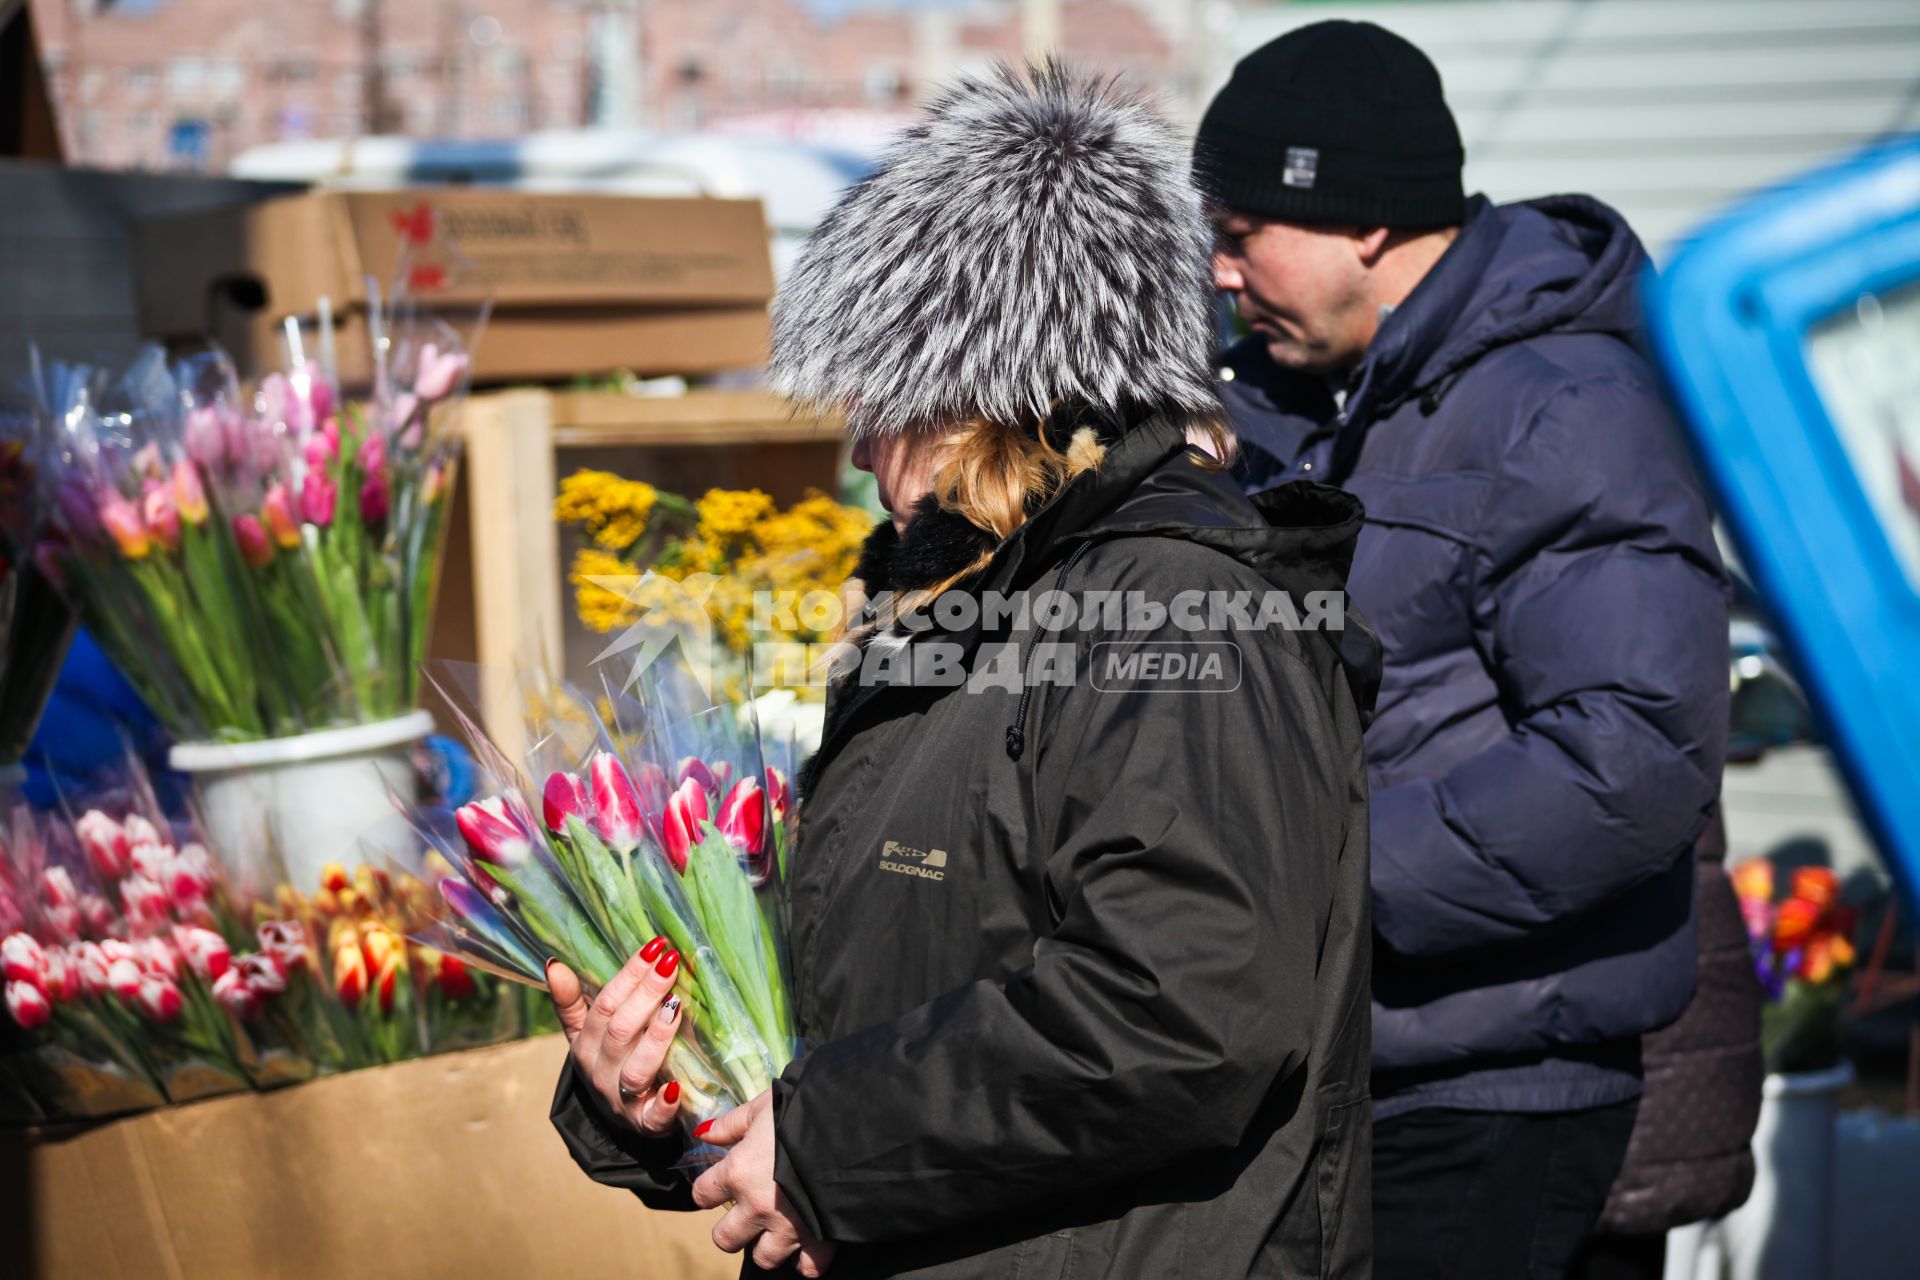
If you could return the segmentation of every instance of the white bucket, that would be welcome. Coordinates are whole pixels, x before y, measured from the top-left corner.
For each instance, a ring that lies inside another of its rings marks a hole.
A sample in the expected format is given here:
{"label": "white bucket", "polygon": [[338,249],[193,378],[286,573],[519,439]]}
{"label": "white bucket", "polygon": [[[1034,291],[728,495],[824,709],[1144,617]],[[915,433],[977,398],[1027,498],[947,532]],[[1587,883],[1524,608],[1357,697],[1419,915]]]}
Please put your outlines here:
{"label": "white bucket", "polygon": [[1753,1190],[1745,1204],[1723,1219],[1683,1227],[1669,1234],[1666,1280],[1829,1280],[1834,1250],[1833,1229],[1838,1097],[1854,1076],[1849,1063],[1823,1071],[1767,1075],[1753,1146],[1756,1172]]}
{"label": "white bucket", "polygon": [[203,820],[217,852],[244,878],[257,878],[263,869],[258,860],[269,847],[278,849],[294,887],[311,893],[327,863],[338,862],[350,867],[363,859],[362,842],[397,855],[408,852],[404,846],[387,847],[405,831],[393,822],[395,796],[410,803],[418,799],[418,780],[408,749],[434,730],[431,713],[417,709],[396,719],[318,731],[291,737],[230,744],[184,743],[171,748],[170,767],[193,776]]}

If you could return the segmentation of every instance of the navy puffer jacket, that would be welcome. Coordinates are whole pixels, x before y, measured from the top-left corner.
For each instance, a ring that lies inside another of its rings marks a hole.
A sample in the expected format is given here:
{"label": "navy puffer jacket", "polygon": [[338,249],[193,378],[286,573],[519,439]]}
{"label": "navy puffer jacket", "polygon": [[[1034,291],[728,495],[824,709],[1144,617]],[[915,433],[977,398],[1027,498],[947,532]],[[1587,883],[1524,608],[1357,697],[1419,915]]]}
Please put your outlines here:
{"label": "navy puffer jacket", "polygon": [[1727,730],[1727,592],[1705,498],[1639,347],[1638,281],[1648,258],[1617,213],[1588,197],[1565,196],[1496,207],[1476,197],[1460,236],[1408,299],[1386,319],[1339,405],[1328,383],[1275,368],[1256,337],[1226,353],[1222,388],[1242,443],[1241,480],[1253,492],[1295,477],[1327,481],[1357,493],[1367,509],[1349,591],[1383,638],[1387,666],[1368,740],[1375,928],[1374,1086],[1381,1116],[1423,1105],[1538,1111],[1605,1105],[1639,1093],[1639,1035],[1676,1019],[1695,985],[1691,848],[1716,806]]}

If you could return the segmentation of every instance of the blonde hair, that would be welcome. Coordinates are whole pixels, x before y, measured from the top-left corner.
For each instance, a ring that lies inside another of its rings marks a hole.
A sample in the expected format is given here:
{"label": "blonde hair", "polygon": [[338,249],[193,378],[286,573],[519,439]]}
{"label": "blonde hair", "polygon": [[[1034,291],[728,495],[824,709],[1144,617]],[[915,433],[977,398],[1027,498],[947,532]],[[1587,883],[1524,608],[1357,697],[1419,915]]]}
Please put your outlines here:
{"label": "blonde hair", "polygon": [[[1090,425],[1077,427],[1064,450],[1054,447],[1045,430],[1015,428],[976,417],[931,444],[937,450],[928,490],[942,510],[952,512],[992,536],[995,545],[984,548],[972,561],[936,583],[895,596],[871,625],[882,628],[921,607],[988,564],[999,544],[1078,476],[1099,469],[1107,451]],[[1188,442],[1203,456],[1195,461],[1211,470],[1227,466],[1236,452],[1234,436],[1221,420],[1209,418],[1187,425]],[[849,584],[844,616],[850,623],[865,605],[864,596],[879,584]],[[843,624],[842,639],[857,637]]]}

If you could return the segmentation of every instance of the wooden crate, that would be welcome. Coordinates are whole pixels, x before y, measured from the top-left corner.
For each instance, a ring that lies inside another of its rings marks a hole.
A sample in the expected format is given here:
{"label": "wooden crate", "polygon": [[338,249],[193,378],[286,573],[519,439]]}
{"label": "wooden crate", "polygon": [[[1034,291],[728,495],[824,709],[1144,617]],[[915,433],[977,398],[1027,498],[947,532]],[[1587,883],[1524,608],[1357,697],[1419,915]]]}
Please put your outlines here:
{"label": "wooden crate", "polygon": [[578,677],[606,639],[585,631],[574,616],[565,568],[573,550],[554,522],[552,508],[560,477],[582,467],[604,469],[695,498],[711,487],[762,489],[784,506],[813,489],[834,493],[846,447],[842,422],[796,414],[787,400],[764,391],[697,391],[674,397],[644,398],[612,393],[511,390],[472,396],[461,417],[467,450],[455,501],[430,651],[433,657],[470,662],[497,673],[535,669]]}

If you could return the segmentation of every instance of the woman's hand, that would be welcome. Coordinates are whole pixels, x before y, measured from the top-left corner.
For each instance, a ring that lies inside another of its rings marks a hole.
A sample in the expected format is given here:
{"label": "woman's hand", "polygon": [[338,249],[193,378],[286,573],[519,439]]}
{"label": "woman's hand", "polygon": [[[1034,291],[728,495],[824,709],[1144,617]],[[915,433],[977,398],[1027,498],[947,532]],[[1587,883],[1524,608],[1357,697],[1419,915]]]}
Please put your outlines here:
{"label": "woman's hand", "polygon": [[679,1083],[670,1081],[656,1088],[656,1081],[679,1024],[680,1000],[671,994],[680,958],[665,938],[656,938],[635,954],[590,1003],[584,997],[578,976],[556,960],[546,967],[549,987],[578,1075],[607,1115],[625,1122],[646,1136],[661,1137],[673,1131],[680,1094]]}
{"label": "woman's hand", "polygon": [[736,1253],[752,1245],[752,1261],[762,1269],[774,1270],[798,1254],[795,1266],[801,1277],[821,1277],[832,1262],[835,1245],[811,1237],[774,1180],[775,1155],[774,1119],[770,1092],[763,1092],[748,1103],[696,1129],[695,1136],[715,1145],[730,1148],[728,1154],[694,1183],[693,1200],[702,1208],[732,1205],[712,1234],[715,1243],[725,1252]]}

